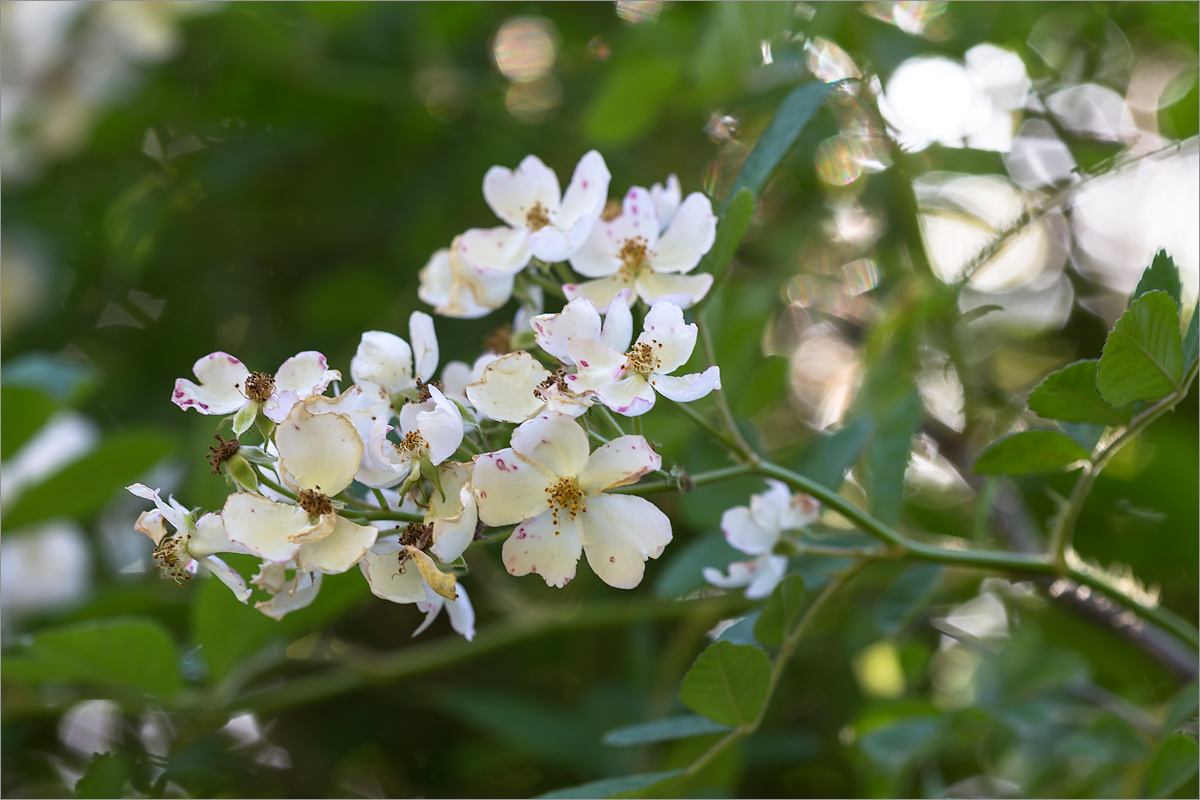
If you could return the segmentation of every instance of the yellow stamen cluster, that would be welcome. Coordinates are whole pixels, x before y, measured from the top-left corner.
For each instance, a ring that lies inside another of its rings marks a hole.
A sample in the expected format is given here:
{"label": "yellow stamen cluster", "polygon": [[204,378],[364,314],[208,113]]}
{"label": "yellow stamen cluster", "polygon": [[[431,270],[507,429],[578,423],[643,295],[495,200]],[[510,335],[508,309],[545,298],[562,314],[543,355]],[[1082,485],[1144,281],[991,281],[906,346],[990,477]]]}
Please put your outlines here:
{"label": "yellow stamen cluster", "polygon": [[333,513],[333,507],[332,502],[329,497],[322,493],[311,489],[304,489],[299,494],[297,498],[297,502],[310,516],[317,517],[327,514]]}
{"label": "yellow stamen cluster", "polygon": [[260,372],[253,372],[246,379],[244,392],[247,399],[257,402],[266,402],[275,391],[275,379],[271,374]]}
{"label": "yellow stamen cluster", "polygon": [[417,453],[424,448],[428,448],[428,444],[423,438],[419,431],[412,431],[405,434],[399,446],[403,450],[413,453]]}
{"label": "yellow stamen cluster", "polygon": [[535,232],[549,225],[550,221],[548,211],[540,202],[536,202],[532,208],[527,212],[526,221],[526,225],[531,231]]}
{"label": "yellow stamen cluster", "polygon": [[585,494],[580,488],[576,476],[561,478],[553,485],[544,489],[548,496],[548,504],[551,510],[556,529],[556,535],[558,534],[557,527],[559,523],[559,511],[564,510],[568,512],[571,519],[575,519],[579,513],[586,513]]}
{"label": "yellow stamen cluster", "polygon": [[163,539],[153,552],[154,563],[161,569],[163,575],[172,578],[178,584],[188,581],[193,576],[185,569],[192,559],[187,551],[187,541],[191,538],[189,534],[178,534]]}
{"label": "yellow stamen cluster", "polygon": [[637,342],[626,355],[625,371],[645,375],[652,373],[659,367],[659,359],[654,355],[655,346],[660,349],[663,345],[655,341],[651,343]]}
{"label": "yellow stamen cluster", "polygon": [[538,384],[533,391],[534,396],[544,400],[547,399],[547,389],[556,388],[563,394],[573,394],[565,381],[565,370],[559,369],[553,374]]}
{"label": "yellow stamen cluster", "polygon": [[621,272],[633,278],[639,272],[646,262],[648,251],[648,244],[645,238],[638,236],[626,240],[617,255],[618,259],[622,262]]}

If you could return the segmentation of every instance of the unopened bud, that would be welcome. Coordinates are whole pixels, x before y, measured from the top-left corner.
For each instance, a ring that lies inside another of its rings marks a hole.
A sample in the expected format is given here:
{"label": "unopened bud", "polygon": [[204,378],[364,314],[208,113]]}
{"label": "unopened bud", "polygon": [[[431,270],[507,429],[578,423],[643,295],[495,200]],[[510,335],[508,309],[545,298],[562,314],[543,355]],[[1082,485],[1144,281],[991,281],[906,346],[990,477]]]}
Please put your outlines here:
{"label": "unopened bud", "polygon": [[225,468],[229,477],[245,490],[258,493],[259,489],[258,479],[254,469],[244,456],[239,453],[234,455],[225,462]]}

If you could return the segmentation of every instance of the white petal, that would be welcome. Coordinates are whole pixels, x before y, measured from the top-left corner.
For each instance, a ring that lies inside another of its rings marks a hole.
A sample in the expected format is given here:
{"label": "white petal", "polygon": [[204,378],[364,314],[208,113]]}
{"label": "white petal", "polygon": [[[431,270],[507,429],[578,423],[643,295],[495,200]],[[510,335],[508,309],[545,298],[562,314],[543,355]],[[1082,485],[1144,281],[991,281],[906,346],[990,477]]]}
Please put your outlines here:
{"label": "white petal", "polygon": [[519,457],[510,447],[496,452],[477,456],[473,476],[473,485],[477,499],[479,516],[487,525],[495,526],[514,524],[533,517],[548,509],[547,491],[553,479]]}
{"label": "white petal", "polygon": [[455,453],[462,443],[464,435],[464,427],[461,413],[456,405],[448,399],[434,385],[429,387],[433,408],[416,413],[416,427],[429,447],[429,459],[434,466],[440,464]]}
{"label": "white petal", "polygon": [[433,320],[429,315],[415,310],[410,316],[409,327],[415,365],[415,376],[423,381],[428,382],[436,372],[439,359],[439,350]]}
{"label": "white petal", "polygon": [[721,386],[720,381],[719,368],[715,365],[700,373],[696,373],[678,377],[666,375],[653,375],[650,380],[652,386],[662,395],[676,402],[690,402],[704,397]]}
{"label": "white petal", "polygon": [[340,414],[312,415],[304,405],[297,405],[285,421],[276,429],[275,441],[279,454],[279,464],[282,478],[295,489],[317,489],[331,498],[349,486],[359,468],[364,447],[362,439],[350,419]]}
{"label": "white petal", "polygon": [[250,591],[241,575],[230,567],[222,560],[215,556],[197,556],[197,561],[206,568],[223,583],[232,590],[238,600],[243,603],[247,603],[250,595]]}
{"label": "white petal", "polygon": [[282,588],[286,580],[286,566],[282,563],[267,561],[262,561],[259,570],[252,578],[250,583],[273,595],[278,593]]}
{"label": "white petal", "polygon": [[439,476],[445,499],[434,491],[424,520],[433,525],[433,543],[429,548],[431,553],[444,563],[450,563],[458,559],[474,539],[477,525],[477,507],[473,488],[470,482],[474,464],[447,463],[441,466]]}
{"label": "white petal", "polygon": [[359,469],[355,476],[356,480],[371,488],[389,488],[403,481],[410,473],[412,466],[411,454],[401,451],[396,444],[387,438],[387,433],[394,429],[386,423],[388,418],[381,416],[376,419],[364,445],[364,452]]}
{"label": "white petal", "polygon": [[625,246],[627,240],[641,239],[648,248],[654,248],[658,241],[659,224],[655,205],[649,191],[644,188],[635,186],[628,191],[622,203],[622,213],[608,224],[618,250]]}
{"label": "white petal", "polygon": [[661,301],[669,301],[683,308],[688,308],[699,302],[710,291],[714,277],[708,273],[700,273],[693,275],[684,275],[659,273],[643,269],[636,281],[636,288],[638,295],[645,303],[652,304]]}
{"label": "white petal", "polygon": [[146,534],[157,547],[168,533],[162,512],[157,509],[144,511],[139,516],[134,525],[136,531]]}
{"label": "white petal", "polygon": [[680,206],[669,227],[653,249],[649,262],[655,271],[661,273],[686,273],[695,268],[701,259],[713,246],[717,221],[708,198],[699,193],[691,193]]}
{"label": "white petal", "polygon": [[308,514],[298,506],[275,502],[254,494],[242,492],[230,495],[226,500],[222,514],[223,523],[231,541],[244,546],[255,555],[271,561],[282,562],[290,561],[295,555],[300,546],[299,539],[312,529]]}
{"label": "white petal", "polygon": [[[569,390],[565,391],[559,389],[556,384],[541,390],[546,405],[544,410],[553,415],[564,415],[577,418],[586,412],[593,403],[593,395],[589,393],[579,394]],[[569,375],[566,380],[570,381],[574,380],[579,376]]]}
{"label": "white petal", "polygon": [[[608,307],[623,289],[628,289],[635,285],[627,272],[619,272],[612,276],[584,282],[577,284],[563,284],[564,295],[570,300],[579,297],[586,297],[598,308]],[[628,301],[631,306],[634,298],[631,293]]]}
{"label": "white petal", "polygon": [[670,174],[667,179],[665,185],[656,183],[650,187],[650,194],[656,208],[659,222],[660,230],[664,230],[668,227],[680,204],[682,196],[679,180],[675,174]]}
{"label": "white petal", "polygon": [[572,384],[579,383],[578,391],[595,388],[617,380],[623,373],[623,367],[626,361],[624,354],[597,340],[589,339],[576,339],[569,342],[568,350],[579,370],[577,379],[573,380]]}
{"label": "white petal", "polygon": [[459,246],[457,252],[466,266],[478,270],[488,270],[505,275],[514,275],[527,265],[531,256],[530,237],[528,230],[523,227],[511,228],[505,226],[489,229],[470,229],[459,237]]}
{"label": "white petal", "polygon": [[595,306],[585,298],[578,298],[567,303],[559,314],[544,314],[533,317],[531,324],[537,344],[545,351],[566,364],[574,364],[568,353],[568,342],[573,338],[598,339],[601,334],[601,317]]}
{"label": "white petal", "polygon": [[558,180],[554,172],[535,156],[531,155],[523,159],[515,172],[503,167],[495,166],[489,169],[484,178],[483,191],[485,201],[498,217],[514,227],[525,227],[528,214],[539,202],[548,213],[559,210],[561,195]]}
{"label": "white petal", "polygon": [[402,604],[422,602],[426,597],[426,584],[417,568],[412,564],[411,559],[405,558],[404,572],[401,572],[398,553],[402,550],[394,541],[379,543],[367,553],[359,563],[373,594],[383,599]]}
{"label": "white petal", "polygon": [[457,590],[459,595],[455,601],[445,601],[445,607],[450,620],[452,629],[461,635],[468,641],[472,641],[475,635],[475,612],[465,589],[460,584]]}
{"label": "white petal", "polygon": [[587,511],[579,516],[580,534],[589,564],[595,573],[611,587],[627,589],[636,587],[643,579],[646,558],[658,558],[672,538],[670,521],[664,513],[645,498],[626,495],[606,495],[587,497]]}
{"label": "white petal", "polygon": [[507,302],[513,291],[513,275],[481,271],[461,265],[462,258],[458,251],[461,237],[456,237],[450,249],[440,249],[419,272],[418,298],[433,306],[436,313],[447,317],[473,319],[484,316]]}
{"label": "white petal", "polygon": [[747,506],[738,506],[726,510],[722,515],[721,527],[729,544],[742,552],[753,555],[768,554],[779,540],[779,529],[766,528],[759,524]]}
{"label": "white petal", "polygon": [[757,570],[746,591],[746,597],[750,599],[761,599],[770,595],[786,573],[788,560],[785,556],[771,555],[764,555],[756,559]]}
{"label": "white petal", "polygon": [[615,487],[636,483],[644,475],[661,467],[661,457],[655,453],[642,435],[628,435],[617,438],[598,448],[591,454],[585,467],[579,475],[579,485],[586,495],[594,495]]}
{"label": "white petal", "polygon": [[188,542],[188,552],[195,558],[200,558],[217,553],[245,553],[250,552],[239,545],[234,544],[229,538],[221,516],[215,513],[206,513],[198,519]]}
{"label": "white petal", "polygon": [[647,412],[654,406],[656,395],[646,378],[638,374],[631,374],[613,383],[599,388],[597,394],[603,404],[613,411],[626,416],[638,416]]}
{"label": "white petal", "polygon": [[599,278],[613,275],[621,269],[622,262],[618,254],[625,240],[617,240],[609,223],[601,220],[594,224],[587,239],[568,259],[574,271],[585,277],[592,278]]}
{"label": "white petal", "polygon": [[415,384],[413,373],[413,356],[409,344],[395,334],[379,331],[368,331],[363,333],[355,355],[351,362],[351,376],[356,383],[370,382],[384,387],[389,393],[393,394],[412,388]]}
{"label": "white petal", "polygon": [[577,476],[587,463],[589,455],[588,435],[572,417],[552,414],[541,414],[521,425],[511,434],[511,448],[523,458],[541,465],[552,474],[560,477]]}
{"label": "white petal", "polygon": [[413,631],[412,636],[414,638],[426,630],[432,623],[440,613],[443,607],[447,601],[426,584],[426,599],[417,603],[417,607],[421,612],[426,614],[425,619],[417,629]]}
{"label": "white petal", "polygon": [[611,176],[602,156],[594,150],[585,154],[578,163],[554,221],[557,228],[564,230],[574,227],[581,221],[595,221],[599,216],[606,202]]}
{"label": "white petal", "polygon": [[689,360],[696,344],[697,328],[696,324],[685,324],[681,308],[672,302],[661,301],[654,304],[645,317],[643,333],[638,337],[638,343],[649,343],[658,362],[657,373],[670,374]]}
{"label": "white petal", "polygon": [[276,388],[278,392],[293,392],[299,400],[321,394],[331,381],[341,379],[340,372],[328,369],[327,361],[324,355],[316,351],[304,351],[286,360],[275,374]]}
{"label": "white petal", "polygon": [[540,575],[548,585],[563,588],[574,577],[582,546],[575,521],[563,519],[561,525],[556,526],[552,514],[548,510],[518,526],[504,543],[502,550],[502,561],[510,574],[520,576],[532,573]]}
{"label": "white petal", "polygon": [[600,341],[616,351],[623,353],[629,349],[632,339],[632,316],[630,310],[632,303],[632,290],[627,288],[620,291],[613,299],[604,311],[605,316]]}
{"label": "white petal", "polygon": [[160,495],[161,489],[153,489],[141,483],[135,483],[125,488],[132,494],[143,499],[151,500],[162,515],[177,531],[183,532],[187,525],[186,518],[188,511],[177,503],[168,504],[161,499]]}
{"label": "white petal", "polygon": [[712,567],[703,567],[702,574],[707,583],[723,588],[738,588],[746,586],[750,583],[754,576],[755,571],[750,568],[754,561],[729,563],[727,575]]}
{"label": "white petal", "polygon": [[489,418],[503,422],[522,422],[537,413],[543,405],[543,401],[534,394],[534,389],[551,374],[525,351],[517,351],[495,360],[487,366],[480,381],[466,387],[467,396],[474,407]]}
{"label": "white petal", "polygon": [[328,574],[342,573],[354,566],[375,542],[379,531],[373,525],[360,526],[344,518],[338,517],[331,533],[321,540],[302,545],[297,553],[296,558],[300,568],[306,571],[316,571]]}
{"label": "white petal", "polygon": [[466,400],[465,390],[467,385],[479,379],[472,376],[471,366],[462,361],[454,360],[444,365],[442,370],[441,381],[444,393],[449,396],[462,400]]}
{"label": "white petal", "polygon": [[199,386],[188,379],[177,379],[171,400],[182,409],[193,408],[203,414],[218,415],[232,413],[246,404],[247,400],[241,389],[250,373],[241,361],[226,353],[217,351],[195,361],[193,372],[200,381]]}
{"label": "white petal", "polygon": [[322,580],[322,574],[297,571],[290,586],[286,587],[269,600],[257,603],[255,607],[266,615],[278,620],[288,613],[308,606],[315,600],[320,588]]}

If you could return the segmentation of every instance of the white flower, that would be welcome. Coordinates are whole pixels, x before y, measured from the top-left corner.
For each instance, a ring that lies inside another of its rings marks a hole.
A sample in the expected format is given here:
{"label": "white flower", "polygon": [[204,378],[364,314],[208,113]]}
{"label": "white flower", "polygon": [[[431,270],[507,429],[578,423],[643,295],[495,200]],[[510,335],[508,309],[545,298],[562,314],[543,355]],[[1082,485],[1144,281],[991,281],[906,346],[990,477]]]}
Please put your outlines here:
{"label": "white flower", "polygon": [[279,620],[288,613],[309,606],[315,599],[320,589],[323,576],[318,570],[312,572],[296,569],[290,581],[287,578],[287,568],[283,563],[264,561],[261,570],[250,582],[268,592],[273,596],[268,600],[256,602],[255,608],[270,617]]}
{"label": "white flower", "polygon": [[448,397],[465,403],[469,402],[466,393],[466,387],[470,384],[481,380],[487,365],[499,358],[502,354],[491,352],[485,352],[476,359],[473,364],[469,365],[461,361],[452,361],[445,364],[442,370],[442,391]]}
{"label": "white flower", "polygon": [[473,480],[481,520],[492,527],[519,523],[503,546],[502,559],[511,575],[540,574],[548,585],[563,587],[574,577],[581,552],[585,552],[593,571],[610,586],[631,589],[641,583],[647,558],[657,558],[672,538],[669,518],[649,501],[636,496],[604,493],[610,489],[634,483],[643,475],[660,467],[661,459],[641,436],[620,436],[589,454],[587,434],[571,417],[546,414],[524,423],[512,433],[512,447],[477,457]]}
{"label": "white flower", "polygon": [[569,343],[575,339],[589,339],[599,341],[615,350],[622,351],[628,347],[632,336],[632,316],[629,309],[629,303],[632,292],[624,288],[612,300],[605,311],[605,317],[602,323],[600,312],[591,300],[582,297],[571,300],[558,314],[544,314],[533,317],[530,324],[534,331],[537,344],[545,351],[569,366],[575,364],[569,353]]}
{"label": "white flower", "polygon": [[419,274],[418,296],[424,302],[434,307],[435,312],[446,317],[472,319],[487,315],[507,303],[513,292],[514,274],[475,269],[465,263],[460,252],[461,237],[455,237],[450,248],[437,250]]}
{"label": "white flower", "polygon": [[229,495],[222,514],[230,539],[264,559],[281,563],[294,561],[298,569],[305,572],[341,573],[356,564],[376,540],[378,530],[372,526],[360,526],[335,513],[331,499],[350,485],[359,467],[363,446],[361,439],[350,419],[343,415],[330,413],[314,415],[303,405],[297,405],[275,432],[275,442],[278,450],[280,475],[285,484],[298,495],[297,504],[276,502],[256,494],[244,492]]}
{"label": "white flower", "polygon": [[551,373],[526,351],[518,351],[500,357],[487,365],[479,381],[468,385],[465,390],[468,398],[478,412],[493,420],[516,423],[524,422],[544,410],[576,417],[586,412],[593,400],[587,393],[574,391],[571,384],[580,378],[575,374]]}
{"label": "white flower", "polygon": [[704,568],[703,575],[708,582],[724,588],[747,586],[746,597],[757,599],[769,595],[786,574],[787,558],[773,553],[783,531],[800,529],[812,523],[819,515],[819,505],[811,496],[804,494],[792,494],[786,485],[778,481],[767,479],[768,490],[751,496],[750,507],[738,506],[727,510],[722,514],[721,527],[730,546],[757,558],[751,560],[730,563],[728,576],[713,568]]}
{"label": "white flower", "polygon": [[450,564],[459,558],[474,539],[478,520],[476,499],[471,482],[474,468],[474,463],[447,462],[441,465],[439,472],[439,482],[444,495],[436,491],[432,494],[425,516],[425,523],[431,526],[432,542],[428,550],[443,563]]}
{"label": "white flower", "polygon": [[[599,307],[607,306],[622,288],[633,288],[641,299],[649,305],[666,298],[686,309],[703,298],[711,287],[713,278],[710,274],[687,275],[711,248],[715,240],[716,220],[709,199],[700,193],[692,193],[677,208],[661,236],[658,204],[650,191],[634,186],[625,197],[620,216],[597,223],[586,242],[570,259],[571,266],[583,276],[595,279],[578,284],[565,284],[562,289],[568,298],[588,297]],[[657,199],[666,213],[670,211],[669,190],[661,190]]]}
{"label": "white flower", "polygon": [[623,354],[599,341],[580,338],[571,341],[569,348],[572,357],[579,366],[580,381],[587,387],[594,388],[601,402],[613,411],[628,416],[644,414],[653,407],[657,392],[676,402],[689,402],[703,397],[720,387],[719,367],[713,365],[703,372],[682,376],[673,376],[669,374],[688,361],[695,347],[697,332],[696,324],[685,324],[681,308],[671,302],[661,301],[654,304],[644,319],[644,329],[630,350]]}
{"label": "white flower", "polygon": [[187,379],[177,379],[171,400],[182,409],[193,408],[203,415],[222,415],[235,413],[234,432],[239,436],[249,428],[260,409],[274,422],[282,422],[297,402],[322,393],[331,381],[341,379],[340,372],[328,369],[326,358],[317,351],[304,351],[285,361],[274,375],[258,372],[251,373],[240,360],[219,350],[200,359],[193,365],[193,372],[200,381],[199,385]]}
{"label": "white flower", "polygon": [[412,635],[416,636],[425,631],[445,606],[449,615],[452,627],[469,641],[474,638],[474,611],[465,589],[457,583],[453,575],[441,573],[425,553],[413,546],[404,544],[405,534],[380,538],[359,564],[373,594],[383,599],[400,604],[415,603],[420,611],[426,614],[426,618]]}
{"label": "white flower", "polygon": [[485,176],[483,189],[485,199],[492,211],[508,225],[491,229],[472,229],[461,235],[458,250],[464,262],[471,267],[512,275],[524,268],[532,255],[547,263],[564,261],[583,245],[603,209],[611,176],[601,155],[591,150],[580,160],[564,196],[561,192],[559,182],[554,172],[535,156],[526,157],[515,172],[502,167],[492,167]]}
{"label": "white flower", "polygon": [[462,415],[457,405],[433,385],[425,387],[430,398],[422,402],[409,402],[402,406],[399,413],[399,444],[386,437],[393,429],[382,416],[376,420],[365,442],[364,461],[372,468],[369,475],[361,470],[357,478],[367,485],[376,488],[392,487],[402,482],[415,472],[419,473],[421,461],[425,461],[431,466],[437,466],[454,454],[461,444],[464,436],[464,425]]}
{"label": "white flower", "polygon": [[[230,541],[219,514],[208,513],[193,521],[192,513],[172,498],[165,504],[160,497],[160,491],[139,483],[126,487],[133,495],[155,502],[156,510],[142,512],[135,525],[136,530],[149,536],[155,545],[155,560],[165,574],[179,582],[189,579],[202,565],[229,587],[241,603],[246,603],[250,594],[243,577],[214,554],[219,553],[248,553],[246,549]],[[169,522],[176,532],[169,536],[164,521]]]}
{"label": "white flower", "polygon": [[362,385],[366,393],[370,394],[375,386],[383,388],[390,398],[415,391],[418,381],[428,382],[436,372],[439,359],[439,349],[432,318],[420,311],[410,314],[409,329],[412,345],[394,334],[380,331],[363,332],[356,354],[351,361],[351,375],[355,383]]}
{"label": "white flower", "polygon": [[656,183],[651,186],[649,191],[657,212],[660,233],[666,229],[670,224],[681,203],[682,196],[680,183],[676,175],[672,174],[667,177],[665,185]]}

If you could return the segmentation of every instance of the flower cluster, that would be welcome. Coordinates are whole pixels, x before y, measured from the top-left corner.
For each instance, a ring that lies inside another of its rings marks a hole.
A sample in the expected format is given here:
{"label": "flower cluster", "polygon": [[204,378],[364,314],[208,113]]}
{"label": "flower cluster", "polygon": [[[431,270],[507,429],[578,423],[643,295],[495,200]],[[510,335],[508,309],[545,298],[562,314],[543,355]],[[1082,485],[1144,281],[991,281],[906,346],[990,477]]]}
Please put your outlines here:
{"label": "flower cluster", "polygon": [[[420,274],[419,296],[442,316],[473,319],[520,298],[513,333],[495,337],[474,363],[450,362],[438,373],[440,354],[432,317],[419,311],[410,315],[407,338],[385,331],[364,332],[349,368],[350,386],[318,351],[299,352],[273,373],[253,371],[232,355],[215,351],[194,363],[195,380],[178,379],[171,399],[178,407],[229,421],[232,439],[218,437],[208,459],[233,490],[219,511],[201,513],[138,483],[128,490],[155,504],[135,525],[155,542],[155,560],[166,574],[182,583],[203,567],[229,586],[237,598],[276,618],[314,602],[324,576],[359,568],[374,595],[392,602],[417,605],[427,616],[418,633],[445,607],[453,628],[469,639],[474,635],[474,610],[458,579],[469,571],[463,554],[473,542],[504,539],[501,558],[510,575],[537,574],[550,586],[567,586],[584,554],[593,572],[610,587],[631,588],[642,582],[646,560],[659,557],[672,538],[671,520],[650,501],[619,490],[662,468],[662,459],[640,433],[627,433],[612,414],[635,418],[653,408],[659,395],[683,404],[721,388],[718,366],[679,376],[695,350],[698,328],[684,314],[710,290],[712,275],[690,274],[713,245],[717,223],[708,198],[696,192],[684,198],[675,176],[648,189],[633,186],[620,201],[608,201],[610,175],[601,155],[591,151],[580,161],[564,194],[553,171],[532,155],[513,170],[495,166],[484,178],[483,196],[503,226],[468,230],[432,257]],[[548,292],[563,298],[560,310],[547,314],[541,305]],[[253,571],[248,579],[226,561]]]}

